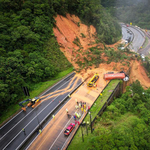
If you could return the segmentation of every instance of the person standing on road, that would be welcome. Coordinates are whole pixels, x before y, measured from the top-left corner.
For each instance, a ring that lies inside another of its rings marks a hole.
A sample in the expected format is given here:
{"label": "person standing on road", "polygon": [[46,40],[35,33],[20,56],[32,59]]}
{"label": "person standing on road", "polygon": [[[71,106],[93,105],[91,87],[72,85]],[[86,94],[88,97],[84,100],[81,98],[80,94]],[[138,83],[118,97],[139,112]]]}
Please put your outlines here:
{"label": "person standing on road", "polygon": [[68,115],[68,109],[66,107],[66,111]]}
{"label": "person standing on road", "polygon": [[24,135],[26,135],[25,129],[23,127],[22,131],[24,132]]}
{"label": "person standing on road", "polygon": [[83,107],[81,107],[81,110],[83,114]]}
{"label": "person standing on road", "polygon": [[74,115],[74,119],[76,120],[76,115]]}
{"label": "person standing on road", "polygon": [[84,104],[84,109],[86,109],[86,101]]}

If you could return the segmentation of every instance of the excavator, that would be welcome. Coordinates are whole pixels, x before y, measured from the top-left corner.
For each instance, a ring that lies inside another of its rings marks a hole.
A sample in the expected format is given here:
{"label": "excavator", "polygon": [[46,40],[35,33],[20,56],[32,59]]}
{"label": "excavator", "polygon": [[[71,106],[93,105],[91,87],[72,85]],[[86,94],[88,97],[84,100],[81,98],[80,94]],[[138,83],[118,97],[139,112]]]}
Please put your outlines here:
{"label": "excavator", "polygon": [[27,106],[30,107],[31,106],[33,108],[39,104],[40,102],[40,98],[39,97],[35,97],[31,99],[27,99],[23,101],[19,102],[19,104],[22,108],[22,110],[26,111],[26,108],[23,104],[27,102],[28,102]]}
{"label": "excavator", "polygon": [[88,83],[87,85],[90,87],[94,86],[96,82],[99,78],[99,76],[96,72],[94,75]]}

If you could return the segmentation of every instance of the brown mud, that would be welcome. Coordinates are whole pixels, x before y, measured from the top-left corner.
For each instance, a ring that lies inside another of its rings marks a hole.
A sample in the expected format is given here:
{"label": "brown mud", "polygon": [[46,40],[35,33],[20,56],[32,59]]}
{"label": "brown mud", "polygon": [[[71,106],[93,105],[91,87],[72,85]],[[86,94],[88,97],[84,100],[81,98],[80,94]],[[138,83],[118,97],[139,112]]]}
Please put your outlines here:
{"label": "brown mud", "polygon": [[[77,36],[79,39],[82,47],[83,47],[82,51],[84,51],[88,48],[92,46],[93,46],[97,45],[92,43],[94,43],[96,39],[94,35],[96,35],[96,29],[92,26],[89,27],[83,24],[77,16],[67,14],[66,17],[61,16],[59,15],[55,18],[56,22],[56,28],[53,29],[61,50],[70,62],[71,62],[75,69],[79,68],[79,66],[75,63],[77,58],[73,58],[72,54],[74,49],[78,49],[79,47],[75,44],[73,42]],[[144,68],[143,67],[139,61],[135,60],[131,60],[130,62],[130,66],[124,66],[120,63],[111,62],[110,64],[106,64],[104,63],[99,65],[99,66],[96,70],[94,66],[85,71],[86,70],[82,70],[80,73],[84,79],[88,77],[92,77],[93,74],[97,72],[101,75],[105,74],[106,72],[113,71],[119,72],[122,71],[122,67],[125,72],[131,67],[130,82],[130,84],[138,79],[145,90],[146,89],[150,87],[150,80],[147,75]],[[107,45],[107,47],[114,48],[114,50],[117,50],[117,46],[122,41],[118,41],[118,42],[112,45]],[[85,36],[85,38],[81,37],[82,32]],[[99,43],[100,47],[103,47],[101,43]],[[108,58],[104,58],[102,59],[106,59]],[[100,81],[103,82],[105,81]]]}

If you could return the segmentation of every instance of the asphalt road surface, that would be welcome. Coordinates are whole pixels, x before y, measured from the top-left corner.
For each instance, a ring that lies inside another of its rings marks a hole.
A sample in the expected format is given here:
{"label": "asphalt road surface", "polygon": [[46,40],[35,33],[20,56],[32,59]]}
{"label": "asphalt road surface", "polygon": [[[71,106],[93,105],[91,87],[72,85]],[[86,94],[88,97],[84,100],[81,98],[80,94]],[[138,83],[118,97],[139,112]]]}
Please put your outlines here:
{"label": "asphalt road surface", "polygon": [[145,35],[147,38],[147,45],[141,48],[139,51],[140,54],[142,54],[146,55],[144,56],[149,55],[150,49],[150,35],[147,31],[147,33],[145,33]]}
{"label": "asphalt road surface", "polygon": [[130,45],[130,49],[136,52],[138,52],[138,51],[141,47],[145,41],[145,34],[139,29],[133,26],[126,27],[126,25],[122,24],[121,23],[122,29],[123,39],[127,40],[130,36],[132,40],[133,37],[132,43]]}
{"label": "asphalt road surface", "polygon": [[[87,86],[87,82],[85,82],[72,94],[70,98],[71,98],[61,109],[56,115],[54,119],[50,121],[39,136],[35,139],[33,143],[31,143],[29,147],[26,149],[31,150],[52,150],[65,149],[66,146],[71,139],[77,129],[79,125],[77,123],[75,129],[73,129],[73,130],[69,136],[64,136],[64,132],[67,127],[70,123],[75,123],[74,116],[75,112],[78,112],[82,114],[81,118],[77,119],[80,122],[82,122],[82,120],[87,111],[88,106],[91,106],[100,93],[106,85],[108,83],[104,80],[103,79],[103,74],[100,74],[100,78],[99,79],[96,83],[97,83],[97,88]],[[75,107],[77,104],[75,100],[75,99],[79,102],[86,102],[86,111],[82,112],[81,113],[81,109],[76,109],[76,107]],[[66,108],[68,108],[69,114],[73,117],[68,118],[66,112]],[[81,139],[82,141],[82,137],[78,137]]]}
{"label": "asphalt road surface", "polygon": [[[57,105],[66,97],[67,97],[70,92],[67,92],[65,93],[49,99],[43,102],[33,109],[28,107],[26,112],[22,111],[15,116],[9,121],[0,128],[0,149],[4,149],[13,150],[18,148],[20,144],[28,138],[32,133],[37,126],[40,126],[40,124],[51,111],[56,108]],[[67,77],[45,92],[43,95],[47,95],[49,93],[62,89],[66,88],[71,80],[75,75],[75,73],[73,73]],[[72,87],[74,83],[77,79],[75,78],[70,86],[70,88]],[[78,86],[82,81],[83,80],[79,80],[77,83]]]}

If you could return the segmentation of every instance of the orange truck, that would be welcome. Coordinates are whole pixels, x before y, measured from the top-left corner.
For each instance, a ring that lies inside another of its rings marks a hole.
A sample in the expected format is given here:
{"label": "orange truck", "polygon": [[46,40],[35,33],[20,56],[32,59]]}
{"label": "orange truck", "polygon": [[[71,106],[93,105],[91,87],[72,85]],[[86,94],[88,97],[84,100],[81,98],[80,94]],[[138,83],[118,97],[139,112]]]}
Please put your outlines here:
{"label": "orange truck", "polygon": [[105,74],[104,75],[104,79],[107,80],[117,79],[121,79],[125,81],[128,81],[129,80],[129,76],[125,74],[126,73],[122,71],[119,73],[109,72]]}

